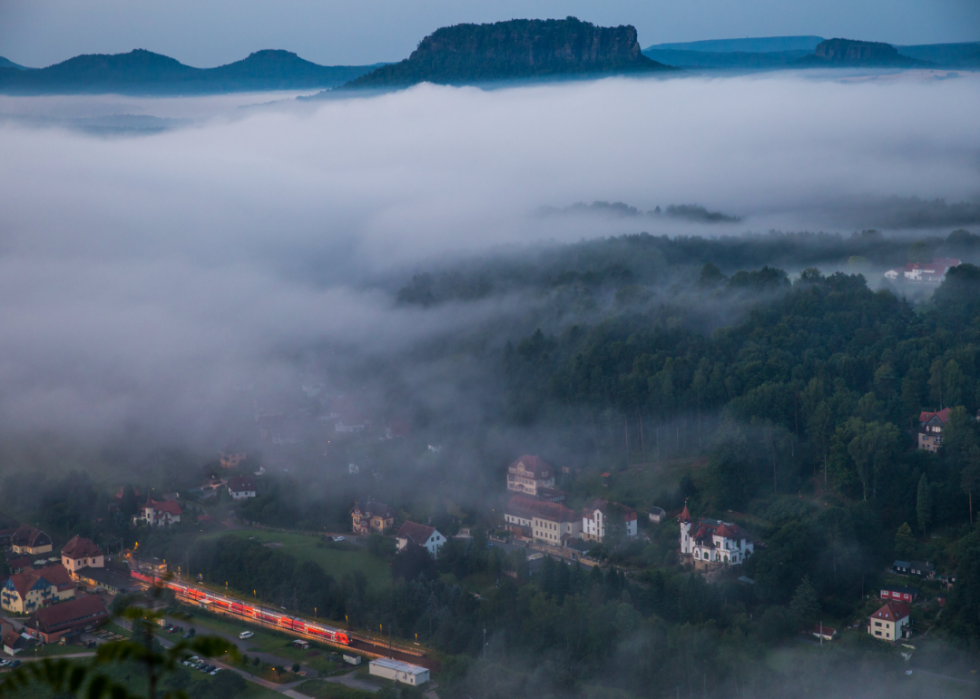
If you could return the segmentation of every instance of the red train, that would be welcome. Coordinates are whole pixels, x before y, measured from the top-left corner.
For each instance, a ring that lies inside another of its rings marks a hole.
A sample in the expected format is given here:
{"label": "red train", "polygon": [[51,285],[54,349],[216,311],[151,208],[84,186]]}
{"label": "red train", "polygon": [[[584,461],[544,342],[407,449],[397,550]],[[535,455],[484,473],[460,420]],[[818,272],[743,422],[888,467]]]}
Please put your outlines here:
{"label": "red train", "polygon": [[135,570],[131,570],[131,577],[151,585],[160,584],[175,591],[178,595],[197,602],[213,606],[225,612],[239,617],[246,621],[252,621],[266,625],[273,625],[282,630],[345,645],[350,645],[349,637],[344,631],[256,606],[249,605],[240,600],[218,594],[206,589],[171,580],[166,580]]}

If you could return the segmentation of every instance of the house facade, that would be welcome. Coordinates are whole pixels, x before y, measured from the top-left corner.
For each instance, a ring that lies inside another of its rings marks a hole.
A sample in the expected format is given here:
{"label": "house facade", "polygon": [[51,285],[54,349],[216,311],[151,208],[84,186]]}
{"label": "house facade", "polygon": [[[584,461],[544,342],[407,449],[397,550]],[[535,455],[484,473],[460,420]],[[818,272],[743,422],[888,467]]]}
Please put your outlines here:
{"label": "house facade", "polygon": [[918,440],[918,448],[935,453],[942,447],[942,433],[949,419],[950,409],[946,408],[936,412],[921,411],[919,419]]}
{"label": "house facade", "polygon": [[397,541],[397,550],[401,551],[410,544],[421,546],[426,549],[433,558],[438,557],[439,550],[446,541],[445,537],[432,527],[412,522],[405,522],[399,529],[396,537]]}
{"label": "house facade", "polygon": [[74,585],[65,567],[58,564],[35,570],[29,570],[10,576],[0,591],[0,607],[9,612],[20,614],[29,614],[44,606],[73,598],[75,594]]}
{"label": "house facade", "polygon": [[180,522],[182,510],[177,502],[173,500],[160,502],[148,498],[146,503],[139,514],[134,517],[134,523],[144,522],[150,526],[171,526]]}
{"label": "house facade", "polygon": [[108,613],[104,604],[98,595],[88,595],[51,607],[45,607],[34,612],[24,627],[25,632],[44,643],[53,643],[65,636],[76,635],[94,630],[108,621]]}
{"label": "house facade", "polygon": [[619,503],[611,503],[598,498],[582,510],[582,539],[602,542],[610,532],[613,526],[623,525],[626,537],[637,537],[637,514],[635,510]]}
{"label": "house facade", "polygon": [[754,552],[754,540],[743,530],[734,524],[712,519],[702,519],[697,522],[693,522],[686,504],[679,518],[680,526],[680,548],[682,556],[691,556],[696,565],[703,564],[739,565]]}
{"label": "house facade", "polygon": [[918,595],[918,591],[914,588],[908,587],[890,586],[881,588],[880,598],[886,600],[892,600],[901,602],[912,603]]}
{"label": "house facade", "polygon": [[53,543],[50,537],[42,531],[28,525],[20,525],[11,536],[10,542],[12,551],[19,554],[35,556],[40,554],[52,552],[53,547]]}
{"label": "house facade", "polygon": [[881,640],[894,641],[908,637],[911,631],[910,606],[903,602],[890,601],[869,617],[869,625],[868,630],[870,635]]}
{"label": "house facade", "polygon": [[529,495],[514,494],[503,508],[505,522],[508,529],[518,537],[556,546],[563,546],[568,539],[581,535],[581,518],[577,512],[559,503],[537,499]]}
{"label": "house facade", "polygon": [[76,535],[62,548],[61,553],[62,564],[68,572],[72,579],[77,580],[77,571],[86,568],[103,568],[105,564],[104,552],[91,541]]}
{"label": "house facade", "polygon": [[555,486],[555,478],[553,469],[536,455],[524,455],[508,466],[507,481],[507,489],[514,492],[522,493],[537,497],[543,489],[553,490]]}
{"label": "house facade", "polygon": [[390,532],[394,528],[395,518],[395,511],[386,504],[368,500],[363,506],[357,502],[351,512],[353,533],[359,535],[367,535],[373,532],[377,532],[383,535]]}
{"label": "house facade", "polygon": [[256,491],[254,482],[249,478],[241,476],[235,476],[228,479],[227,483],[227,487],[229,494],[233,500],[241,500],[256,497]]}

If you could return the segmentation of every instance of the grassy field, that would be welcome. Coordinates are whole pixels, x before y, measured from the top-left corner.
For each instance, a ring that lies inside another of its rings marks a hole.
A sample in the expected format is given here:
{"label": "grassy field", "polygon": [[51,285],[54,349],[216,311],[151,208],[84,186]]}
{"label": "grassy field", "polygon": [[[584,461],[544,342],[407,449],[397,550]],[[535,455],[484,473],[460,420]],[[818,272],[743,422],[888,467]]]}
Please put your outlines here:
{"label": "grassy field", "polygon": [[356,570],[363,571],[370,585],[376,588],[388,587],[391,583],[390,571],[386,562],[373,556],[365,548],[349,551],[316,546],[323,541],[318,537],[303,534],[270,532],[259,530],[246,529],[210,534],[202,538],[215,538],[221,536],[253,537],[264,543],[278,543],[283,544],[279,550],[295,557],[299,562],[312,561],[318,564],[339,582],[345,573]]}
{"label": "grassy field", "polygon": [[350,688],[337,683],[331,683],[314,680],[310,680],[296,687],[296,691],[306,695],[315,699],[367,699],[375,695],[370,692]]}
{"label": "grassy field", "polygon": [[193,619],[185,622],[185,628],[195,628],[199,634],[206,634],[210,631],[236,638],[241,631],[248,630],[253,632],[254,636],[248,640],[249,645],[244,653],[262,652],[270,654],[282,659],[284,666],[290,667],[294,662],[315,669],[318,673],[337,674],[345,671],[342,662],[333,660],[335,649],[312,642],[310,650],[303,650],[291,644],[295,637],[228,619],[195,615]]}

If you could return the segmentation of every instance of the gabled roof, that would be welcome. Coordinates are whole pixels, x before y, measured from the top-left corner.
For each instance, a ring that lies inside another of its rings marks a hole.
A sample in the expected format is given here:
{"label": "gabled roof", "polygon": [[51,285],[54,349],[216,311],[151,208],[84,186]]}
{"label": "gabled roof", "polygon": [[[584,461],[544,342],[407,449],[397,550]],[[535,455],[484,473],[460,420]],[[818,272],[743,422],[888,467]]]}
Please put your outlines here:
{"label": "gabled roof", "polygon": [[61,551],[61,556],[76,560],[83,558],[95,557],[104,555],[100,548],[88,539],[76,535],[65,544]]}
{"label": "gabled roof", "polygon": [[45,631],[56,630],[73,622],[88,618],[104,618],[108,616],[104,603],[98,595],[87,595],[57,604],[41,608],[34,613],[29,621],[28,626]]}
{"label": "gabled roof", "polygon": [[686,501],[684,507],[681,513],[678,518],[680,522],[691,522],[692,520]]}
{"label": "gabled roof", "polygon": [[589,504],[584,510],[583,514],[585,518],[592,519],[596,510],[600,511],[608,517],[611,510],[622,515],[625,521],[631,521],[636,519],[636,510],[620,503],[615,502],[611,503],[602,499],[596,499]]}
{"label": "gabled roof", "polygon": [[43,587],[53,586],[60,590],[68,589],[72,584],[71,578],[63,565],[59,564],[35,570],[31,569],[12,575],[6,584],[14,588],[22,599],[26,598],[28,592],[33,589],[41,582]]}
{"label": "gabled roof", "polygon": [[424,545],[436,530],[432,527],[414,522],[406,522],[398,529],[397,538],[406,539],[411,542],[418,545]]}
{"label": "gabled roof", "polygon": [[871,616],[871,619],[895,622],[909,616],[910,612],[910,608],[907,603],[894,601],[889,601]]}
{"label": "gabled roof", "polygon": [[559,503],[536,499],[534,497],[521,494],[515,494],[509,500],[505,508],[505,513],[520,516],[526,519],[539,518],[557,522],[571,522],[580,519],[575,511]]}
{"label": "gabled roof", "polygon": [[42,531],[26,524],[19,526],[11,536],[11,544],[18,546],[24,546],[32,548],[44,546],[53,544],[49,536]]}
{"label": "gabled roof", "polygon": [[950,408],[946,408],[937,412],[921,411],[919,420],[920,424],[924,426],[935,419],[935,420],[944,425],[948,422],[951,410]]}
{"label": "gabled roof", "polygon": [[391,519],[395,517],[395,513],[393,509],[386,504],[368,499],[362,508],[357,502],[352,512],[360,512],[362,516],[369,517],[373,517],[377,516],[386,519]]}
{"label": "gabled roof", "polygon": [[145,506],[145,507],[153,510],[158,513],[168,513],[174,516],[178,516],[182,514],[182,510],[176,501],[156,501],[149,498]]}
{"label": "gabled roof", "polygon": [[526,471],[530,472],[534,475],[535,479],[546,479],[551,477],[553,473],[552,467],[545,462],[536,455],[529,455],[525,454],[508,466],[508,471],[517,471],[519,467]]}
{"label": "gabled roof", "polygon": [[238,492],[255,491],[255,486],[252,480],[246,477],[240,476],[235,476],[228,479],[227,486],[230,492]]}

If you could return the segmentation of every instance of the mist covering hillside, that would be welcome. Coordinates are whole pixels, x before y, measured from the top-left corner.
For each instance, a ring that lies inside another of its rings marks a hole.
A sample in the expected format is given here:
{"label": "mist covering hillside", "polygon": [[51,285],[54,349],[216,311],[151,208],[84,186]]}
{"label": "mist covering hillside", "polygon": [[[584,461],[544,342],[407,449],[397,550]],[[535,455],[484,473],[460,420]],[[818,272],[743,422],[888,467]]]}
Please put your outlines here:
{"label": "mist covering hillside", "polygon": [[[133,538],[125,519],[104,516],[120,487],[188,492],[212,472],[221,451],[248,451],[247,476],[262,467],[259,496],[233,509],[238,520],[307,531],[347,532],[352,502],[376,497],[408,519],[476,533],[471,547],[453,545],[437,565],[393,557],[388,588],[319,568],[254,542],[202,537],[190,529],[141,535],[143,549],[278,604],[369,629],[390,624],[399,639],[419,638],[442,658],[439,696],[672,697],[892,696],[965,695],[957,681],[934,684],[862,631],[844,628],[877,607],[872,588],[895,556],[921,557],[961,576],[941,615],[930,605],[916,623],[935,625],[913,667],[969,680],[976,645],[980,550],[967,480],[980,444],[974,419],[980,406],[980,189],[977,79],[859,83],[787,75],[776,78],[672,81],[615,79],[486,91],[425,85],[388,95],[238,108],[223,101],[127,101],[148,117],[189,119],[154,135],[106,137],[43,122],[104,115],[119,102],[44,102],[0,97],[0,111],[21,115],[0,125],[0,320],[0,507],[65,539],[69,533]],[[755,583],[707,582],[679,566],[675,523],[642,527],[647,539],[605,545],[606,571],[545,563],[533,577],[523,563],[485,544],[499,524],[507,464],[526,452],[554,464],[576,509],[600,493],[636,508],[732,518],[766,543],[744,569]],[[912,449],[911,422],[921,409],[954,408],[951,446],[936,456]],[[886,282],[884,271],[938,258],[961,260],[941,285]],[[840,625],[842,638],[827,649],[798,640],[800,626],[822,622]],[[341,433],[336,417],[370,423],[365,432]]]}

